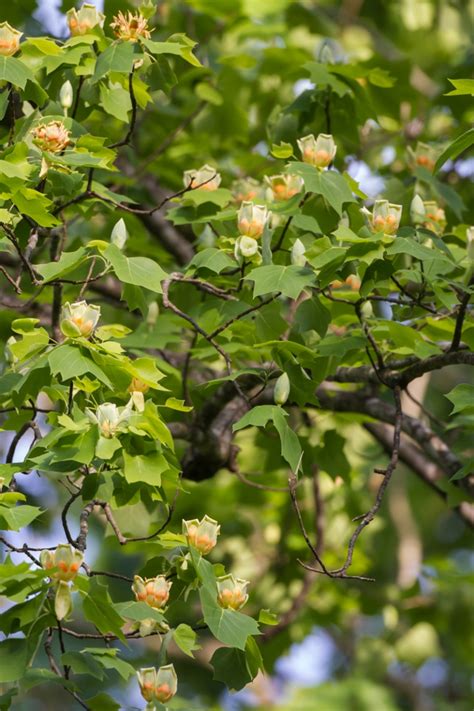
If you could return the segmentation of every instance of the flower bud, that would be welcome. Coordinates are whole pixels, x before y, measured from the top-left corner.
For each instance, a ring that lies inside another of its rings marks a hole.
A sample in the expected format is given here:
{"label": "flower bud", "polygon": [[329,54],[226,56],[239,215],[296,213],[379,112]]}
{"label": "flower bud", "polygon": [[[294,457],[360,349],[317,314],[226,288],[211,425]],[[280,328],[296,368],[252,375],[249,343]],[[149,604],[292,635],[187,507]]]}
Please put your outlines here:
{"label": "flower bud", "polygon": [[221,182],[221,175],[211,166],[206,164],[197,170],[189,170],[184,172],[183,181],[185,187],[191,187],[194,189],[198,189],[212,191],[216,190],[219,186]]}
{"label": "flower bud", "polygon": [[164,608],[169,598],[169,593],[172,583],[166,580],[165,576],[160,575],[153,578],[144,579],[139,576],[134,576],[134,581],[132,587],[135,597],[137,601],[144,602],[154,609],[160,609]]}
{"label": "flower bud", "polygon": [[331,134],[319,134],[316,140],[313,134],[312,134],[297,140],[297,143],[302,155],[303,162],[310,164],[320,169],[327,167],[333,161],[336,154],[337,147]]}
{"label": "flower bud", "polygon": [[71,304],[67,301],[62,308],[60,326],[62,333],[69,338],[75,338],[80,337],[89,338],[93,333],[99,320],[101,311],[99,306],[92,305],[88,305],[86,301],[82,301]]}
{"label": "flower bud", "polygon": [[305,251],[305,247],[302,241],[298,237],[293,244],[291,251],[291,262],[293,265],[303,267],[306,263]]}
{"label": "flower bud", "polygon": [[72,36],[81,36],[86,34],[95,27],[103,27],[105,17],[102,13],[98,11],[94,4],[84,3],[78,12],[74,7],[67,12],[66,16],[71,35]]}
{"label": "flower bud", "polygon": [[361,305],[360,310],[361,314],[364,319],[372,318],[373,314],[373,309],[372,305],[370,301],[366,301]]}
{"label": "flower bud", "polygon": [[35,127],[32,131],[33,141],[41,150],[53,153],[58,153],[63,151],[70,143],[70,132],[60,120],[54,120],[47,123],[43,123]]}
{"label": "flower bud", "polygon": [[12,56],[20,49],[20,39],[23,33],[15,29],[7,22],[2,22],[0,25],[0,56]]}
{"label": "flower bud", "polygon": [[277,405],[284,405],[288,399],[290,392],[290,382],[288,374],[285,372],[283,372],[276,381],[274,389],[274,400]]}
{"label": "flower bud", "polygon": [[282,201],[287,200],[302,191],[304,185],[304,181],[300,176],[288,174],[282,174],[269,177],[265,175],[265,181],[268,185],[267,197],[269,200]]}
{"label": "flower bud", "polygon": [[83,553],[73,548],[68,544],[59,544],[55,550],[54,553],[48,550],[41,551],[40,556],[40,560],[41,564],[45,570],[53,570],[51,576],[55,581],[69,582],[75,578],[83,561]]}
{"label": "flower bud", "polygon": [[335,59],[334,54],[331,46],[326,39],[322,44],[319,51],[318,56],[318,62],[325,64],[335,64]]}
{"label": "flower bud", "polygon": [[60,103],[63,109],[67,110],[72,107],[73,101],[73,88],[71,82],[68,80],[65,81],[61,87],[59,94]]}
{"label": "flower bud", "polygon": [[151,35],[148,26],[148,20],[139,12],[134,14],[129,11],[126,16],[121,12],[114,16],[113,21],[110,26],[114,31],[117,38],[124,41],[136,42],[140,39],[149,39]]}
{"label": "flower bud", "polygon": [[217,585],[218,591],[217,600],[219,605],[225,609],[231,609],[236,611],[242,608],[248,600],[247,588],[250,582],[242,579],[236,578],[231,574],[220,577],[217,580]]}
{"label": "flower bud", "polygon": [[415,194],[412,200],[410,207],[410,216],[412,220],[415,224],[420,223],[424,220],[425,216],[425,209],[423,201],[419,195]]}
{"label": "flower bud", "polygon": [[155,301],[149,304],[148,309],[146,320],[147,326],[151,327],[155,326],[159,315],[159,304]]}
{"label": "flower bud", "polygon": [[126,406],[119,408],[115,403],[104,403],[98,406],[94,414],[88,407],[85,411],[87,416],[92,423],[97,425],[102,436],[106,438],[112,438],[118,433],[124,431],[132,413],[133,401],[131,397]]}
{"label": "flower bud", "polygon": [[186,537],[188,545],[193,545],[203,555],[209,553],[215,546],[217,542],[217,537],[220,532],[220,525],[206,514],[200,522],[198,519],[188,520],[183,520],[183,533]]}
{"label": "flower bud", "polygon": [[472,262],[474,262],[474,226],[470,226],[466,231],[467,249],[467,253],[468,259]]}
{"label": "flower bud", "polygon": [[383,233],[389,235],[395,234],[399,227],[402,211],[402,206],[397,204],[393,204],[386,200],[376,200],[373,207],[372,213],[364,207],[361,211],[366,217],[369,226],[372,231],[376,233]]}
{"label": "flower bud", "polygon": [[257,239],[261,237],[267,224],[271,214],[265,206],[260,205],[256,205],[252,202],[243,202],[238,212],[237,218],[238,220],[238,228],[241,235],[255,239]]}
{"label": "flower bud", "polygon": [[250,257],[254,255],[259,251],[258,242],[252,237],[245,236],[241,236],[236,243],[236,247],[237,255],[241,255],[246,258]]}
{"label": "flower bud", "polygon": [[111,235],[111,243],[115,245],[122,250],[126,243],[128,238],[128,232],[123,218],[120,218],[114,226]]}

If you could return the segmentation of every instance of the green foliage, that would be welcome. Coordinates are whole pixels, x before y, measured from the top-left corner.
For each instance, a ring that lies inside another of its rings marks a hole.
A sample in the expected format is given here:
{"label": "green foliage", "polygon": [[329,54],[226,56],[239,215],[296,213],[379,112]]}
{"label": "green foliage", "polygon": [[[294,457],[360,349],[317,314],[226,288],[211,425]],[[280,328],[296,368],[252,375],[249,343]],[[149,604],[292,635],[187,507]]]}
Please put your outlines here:
{"label": "green foliage", "polygon": [[[368,2],[356,8],[282,0],[226,2],[203,0],[136,4],[123,0],[106,0],[104,14],[66,2],[72,38],[45,37],[29,0],[2,7],[1,17],[23,31],[22,43],[12,26],[0,26],[0,266],[1,412],[0,525],[5,555],[0,565],[0,593],[7,602],[0,615],[1,709],[57,704],[61,708],[117,709],[136,679],[148,708],[216,708],[223,687],[237,691],[251,683],[260,709],[258,678],[318,625],[329,633],[341,652],[331,671],[339,677],[310,690],[287,687],[281,708],[360,709],[444,708],[453,700],[466,711],[470,658],[464,643],[470,602],[465,559],[472,522],[474,395],[468,368],[473,365],[474,217],[465,160],[473,144],[467,22],[463,8],[444,1],[386,7]],[[424,689],[422,671],[432,658],[442,659],[446,680]],[[73,18],[90,23],[80,34]],[[354,158],[365,163],[355,180]]]}

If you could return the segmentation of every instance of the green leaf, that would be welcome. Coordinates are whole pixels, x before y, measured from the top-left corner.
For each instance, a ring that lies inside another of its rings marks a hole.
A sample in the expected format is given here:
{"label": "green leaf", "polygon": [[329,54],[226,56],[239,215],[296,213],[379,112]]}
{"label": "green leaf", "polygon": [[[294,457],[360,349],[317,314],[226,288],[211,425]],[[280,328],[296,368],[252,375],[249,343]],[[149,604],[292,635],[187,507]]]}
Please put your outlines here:
{"label": "green leaf", "polygon": [[271,150],[271,154],[275,157],[281,159],[287,159],[293,155],[293,148],[291,144],[282,141],[279,145],[273,144]]}
{"label": "green leaf", "polygon": [[248,661],[246,652],[239,649],[231,648],[220,648],[215,651],[210,661],[214,670],[213,679],[222,682],[231,690],[237,691],[243,688],[254,679],[258,671]]}
{"label": "green leaf", "polygon": [[268,626],[273,626],[277,625],[279,620],[278,616],[274,613],[267,609],[262,609],[259,614],[258,621],[263,624],[270,625]]}
{"label": "green leaf", "polygon": [[203,269],[207,269],[217,274],[219,274],[225,269],[229,267],[236,267],[236,262],[231,257],[222,250],[211,247],[201,251],[196,254],[188,265],[188,269],[194,268],[196,270]]}
{"label": "green leaf", "polygon": [[[456,138],[442,153],[438,158],[435,164],[433,171],[435,175],[448,159],[454,160],[464,151],[474,145],[474,128],[471,128]],[[473,85],[474,85],[474,80],[471,80]]]}
{"label": "green leaf", "polygon": [[450,96],[455,95],[467,95],[474,96],[474,79],[448,79],[448,81],[456,88],[444,95]]}
{"label": "green leaf", "polygon": [[93,577],[90,582],[88,591],[80,590],[83,600],[83,611],[86,618],[95,625],[102,634],[112,633],[116,635],[124,642],[124,636],[121,629],[123,622],[121,617],[114,608],[113,603],[106,587],[102,585]]}
{"label": "green leaf", "polygon": [[127,258],[116,245],[110,244],[104,252],[104,256],[109,260],[116,275],[119,280],[125,283],[145,288],[156,293],[162,293],[161,281],[167,277],[166,272],[154,261],[145,257],[135,257]]}
{"label": "green leaf", "polygon": [[94,376],[108,387],[113,388],[112,383],[98,365],[90,358],[83,355],[79,347],[66,344],[62,344],[51,351],[48,356],[48,359],[52,374],[61,376],[62,380],[68,380],[88,373]]}
{"label": "green leaf", "polygon": [[315,167],[305,163],[297,162],[291,162],[287,167],[287,173],[295,173],[301,176],[304,180],[306,191],[323,196],[340,217],[343,210],[343,205],[347,203],[356,202],[351,190],[344,176],[333,170],[320,171]]}
{"label": "green leaf", "polygon": [[190,190],[188,192],[184,193],[181,199],[183,204],[191,204],[197,207],[207,203],[211,203],[217,205],[222,208],[230,202],[232,198],[232,194],[229,189],[222,188],[218,188],[214,190],[207,190],[203,187]]}
{"label": "green leaf", "polygon": [[276,292],[280,292],[284,295],[292,299],[296,299],[305,288],[315,284],[315,275],[310,269],[293,265],[286,266],[282,265],[266,265],[252,270],[244,279],[254,281],[254,289],[253,294],[254,298],[263,295]]}
{"label": "green leaf", "polygon": [[129,92],[117,83],[111,86],[101,82],[100,85],[100,98],[103,109],[109,114],[121,121],[127,123],[129,119],[127,114],[132,110],[132,105]]}
{"label": "green leaf", "polygon": [[115,648],[111,649],[91,648],[86,648],[81,650],[81,654],[90,656],[102,667],[108,670],[114,670],[125,680],[126,680],[136,673],[135,669],[132,665],[118,657],[119,650]]}
{"label": "green leaf", "polygon": [[351,467],[344,452],[344,448],[346,441],[344,437],[334,430],[329,430],[324,433],[323,442],[320,446],[315,448],[314,453],[314,458],[319,467],[334,479],[340,475],[344,480],[349,475]]}
{"label": "green leaf", "polygon": [[197,44],[184,35],[180,34],[173,37],[177,40],[175,41],[171,41],[172,38],[165,42],[157,42],[147,39],[143,40],[143,43],[146,47],[153,55],[170,54],[182,57],[186,61],[192,65],[197,67],[201,67],[201,64],[192,52],[192,48]]}
{"label": "green leaf", "polygon": [[135,483],[139,482],[153,486],[159,487],[161,484],[161,475],[169,469],[169,465],[163,454],[157,452],[147,455],[129,455],[125,450],[123,454],[124,460],[124,475],[126,480],[130,483]]}
{"label": "green leaf", "polygon": [[50,262],[48,263],[35,265],[35,268],[46,282],[59,278],[70,272],[80,265],[85,260],[86,252],[85,248],[79,248],[78,250],[71,252],[63,252],[60,258],[57,262]]}
{"label": "green leaf", "polygon": [[173,639],[179,648],[188,656],[193,658],[192,652],[195,650],[200,649],[200,645],[196,644],[196,638],[197,636],[193,629],[188,625],[182,623],[176,628],[172,630]]}
{"label": "green leaf", "polygon": [[43,227],[50,227],[59,224],[59,220],[51,214],[52,202],[45,195],[33,189],[24,187],[12,194],[11,199],[13,203],[21,213],[30,217],[39,225]]}
{"label": "green leaf", "polygon": [[460,412],[474,413],[474,385],[466,383],[462,383],[453,388],[446,396],[454,405],[451,415]]}
{"label": "green leaf", "polygon": [[134,51],[134,44],[130,42],[115,41],[103,52],[99,56],[96,63],[94,74],[92,78],[92,82],[96,82],[105,75],[111,72],[130,74],[132,70],[134,59],[139,58],[139,54],[135,58]]}
{"label": "green leaf", "polygon": [[164,617],[162,613],[146,604],[145,602],[127,601],[128,602],[116,603],[114,604],[114,608],[119,615],[124,618],[139,622],[143,621],[147,619],[152,619],[157,622],[160,623],[164,621]]}
{"label": "green leaf", "polygon": [[2,660],[0,667],[0,683],[7,683],[16,681],[22,677],[25,673],[31,652],[28,640],[24,639],[7,639],[0,642],[0,656]]}
{"label": "green leaf", "polygon": [[195,92],[198,97],[203,100],[213,105],[218,106],[222,105],[224,100],[222,94],[214,87],[208,82],[199,82],[195,87]]}
{"label": "green leaf", "polygon": [[301,458],[301,446],[298,438],[294,431],[290,428],[286,420],[287,415],[281,407],[274,405],[261,405],[253,408],[248,412],[233,425],[233,431],[235,432],[249,426],[265,427],[270,420],[273,423],[280,437],[281,449],[281,453],[295,473],[299,469]]}
{"label": "green leaf", "polygon": [[28,81],[35,83],[34,76],[26,65],[17,58],[10,56],[4,56],[0,55],[0,81],[6,81],[24,90],[27,82]]}
{"label": "green leaf", "polygon": [[222,643],[240,649],[244,651],[248,636],[260,634],[257,622],[252,618],[237,611],[221,608],[217,602],[217,587],[214,593],[208,588],[204,587],[200,589],[200,596],[204,619],[212,634]]}
{"label": "green leaf", "polygon": [[5,506],[0,503],[0,529],[2,528],[10,530],[18,531],[28,525],[40,515],[43,513],[40,508],[27,505],[9,506]]}

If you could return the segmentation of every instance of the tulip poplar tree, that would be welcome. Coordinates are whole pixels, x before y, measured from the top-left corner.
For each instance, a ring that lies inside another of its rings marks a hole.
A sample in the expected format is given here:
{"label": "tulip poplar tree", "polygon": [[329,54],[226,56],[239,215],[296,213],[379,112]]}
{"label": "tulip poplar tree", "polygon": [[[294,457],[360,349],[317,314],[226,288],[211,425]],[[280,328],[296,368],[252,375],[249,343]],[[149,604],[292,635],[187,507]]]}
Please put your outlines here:
{"label": "tulip poplar tree", "polygon": [[[0,387],[4,456],[0,469],[1,589],[0,708],[135,708],[218,709],[223,689],[238,690],[273,670],[274,661],[317,625],[329,631],[345,660],[334,687],[321,687],[321,709],[448,708],[455,698],[462,710],[469,660],[461,642],[468,600],[464,569],[456,553],[465,549],[474,518],[472,501],[473,347],[474,230],[462,160],[473,141],[470,110],[462,13],[438,4],[459,29],[451,84],[446,80],[448,48],[437,58],[420,24],[413,31],[421,43],[402,35],[418,15],[393,17],[369,3],[254,2],[106,2],[103,14],[92,4],[63,3],[68,30],[51,37],[29,15],[33,2],[2,4],[0,23],[0,334],[3,346]],[[416,670],[429,658],[446,658],[446,680],[426,707]],[[375,192],[360,184],[350,166],[360,160],[377,181]],[[369,616],[379,615],[381,628],[361,643],[356,632]],[[314,709],[315,691],[294,698],[287,708]],[[254,683],[255,705],[267,709]]]}

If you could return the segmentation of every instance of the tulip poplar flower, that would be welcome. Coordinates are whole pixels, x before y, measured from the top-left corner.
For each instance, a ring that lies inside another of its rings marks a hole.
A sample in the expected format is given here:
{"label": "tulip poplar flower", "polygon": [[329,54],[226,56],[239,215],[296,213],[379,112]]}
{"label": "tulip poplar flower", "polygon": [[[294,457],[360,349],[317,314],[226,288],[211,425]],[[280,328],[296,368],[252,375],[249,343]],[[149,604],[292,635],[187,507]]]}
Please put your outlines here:
{"label": "tulip poplar flower", "polygon": [[185,187],[191,187],[194,189],[198,189],[212,191],[217,190],[221,182],[221,175],[211,166],[207,164],[196,170],[189,170],[184,172],[183,181]]}
{"label": "tulip poplar flower", "polygon": [[247,589],[250,582],[242,579],[236,578],[231,574],[220,577],[217,580],[217,585],[218,591],[217,600],[219,605],[225,609],[239,610],[244,606],[248,599]]}
{"label": "tulip poplar flower", "polygon": [[117,38],[126,41],[135,42],[141,39],[150,39],[150,32],[148,28],[148,22],[146,18],[138,12],[134,14],[129,11],[126,15],[121,12],[114,16],[113,21],[110,25],[114,31]]}
{"label": "tulip poplar flower", "polygon": [[320,169],[326,168],[333,161],[336,154],[337,147],[331,134],[319,134],[316,138],[311,134],[297,140],[297,143],[302,155],[303,162],[310,164]]}
{"label": "tulip poplar flower", "polygon": [[436,201],[424,201],[425,219],[422,224],[425,228],[429,229],[437,234],[441,234],[446,226],[446,217],[444,209],[441,208]]}
{"label": "tulip poplar flower", "polygon": [[194,546],[202,555],[206,555],[215,547],[220,530],[220,525],[206,514],[200,522],[198,519],[188,520],[183,520],[183,533],[186,537],[188,545]]}
{"label": "tulip poplar flower", "polygon": [[376,200],[371,213],[367,208],[362,208],[361,211],[365,216],[371,230],[376,233],[383,233],[389,235],[395,234],[399,226],[402,212],[402,206],[397,204],[393,204],[386,200]]}
{"label": "tulip poplar flower", "polygon": [[75,578],[80,567],[83,561],[83,553],[68,544],[59,544],[54,552],[47,550],[43,550],[40,554],[40,562],[44,569],[48,570],[55,569],[52,573],[51,577],[58,581],[69,582]]}
{"label": "tulip poplar flower", "polygon": [[237,218],[238,222],[238,228],[241,235],[255,239],[259,239],[262,235],[271,215],[266,206],[256,205],[252,202],[243,202],[238,212]]}
{"label": "tulip poplar flower", "polygon": [[95,305],[88,305],[86,301],[81,301],[71,304],[67,302],[63,305],[61,313],[60,328],[64,335],[70,338],[75,338],[80,337],[89,338],[93,333],[99,320],[101,312],[100,307]]}
{"label": "tulip poplar flower", "polygon": [[105,17],[102,13],[98,11],[94,4],[84,3],[79,11],[73,8],[68,11],[66,15],[68,25],[70,30],[71,36],[81,36],[86,34],[96,27],[103,27]]}
{"label": "tulip poplar flower", "polygon": [[304,181],[300,176],[288,174],[270,176],[272,177],[265,176],[265,180],[269,187],[267,191],[267,198],[271,200],[282,201],[287,200],[302,191],[304,185]]}
{"label": "tulip poplar flower", "polygon": [[20,39],[23,33],[17,30],[7,22],[2,22],[0,25],[0,56],[12,56],[20,49]]}
{"label": "tulip poplar flower", "polygon": [[68,544],[59,544],[54,552],[44,549],[40,554],[40,560],[41,564],[45,570],[51,571],[50,577],[56,583],[55,604],[55,613],[58,620],[62,620],[68,615],[72,608],[72,599],[69,584],[76,576],[83,561],[83,553]]}
{"label": "tulip poplar flower", "polygon": [[97,425],[102,436],[106,438],[112,438],[118,433],[124,431],[132,413],[133,401],[131,397],[126,406],[119,408],[115,403],[104,403],[98,406],[95,412],[91,411],[88,407],[85,411],[87,416],[92,423]]}
{"label": "tulip poplar flower", "polygon": [[245,201],[252,201],[259,197],[263,197],[263,190],[261,184],[256,180],[252,178],[244,178],[236,181],[232,184],[232,192],[236,203],[239,204]]}
{"label": "tulip poplar flower", "polygon": [[32,129],[33,141],[41,150],[53,153],[58,153],[63,151],[70,143],[70,132],[60,120],[54,120],[47,123],[40,124]]}
{"label": "tulip poplar flower", "polygon": [[153,578],[144,579],[139,576],[134,576],[134,581],[132,587],[135,597],[137,601],[144,602],[151,607],[155,609],[160,609],[164,608],[169,598],[169,593],[172,583],[168,581],[163,575],[159,575]]}
{"label": "tulip poplar flower", "polygon": [[153,667],[140,669],[137,673],[138,682],[142,696],[147,702],[157,701],[160,703],[166,703],[176,694],[177,688],[177,677],[173,664],[162,666],[157,669]]}
{"label": "tulip poplar flower", "polygon": [[413,167],[420,166],[425,168],[432,173],[437,159],[440,154],[440,150],[438,148],[422,142],[418,142],[414,150],[410,147],[407,148],[410,159],[410,161]]}

